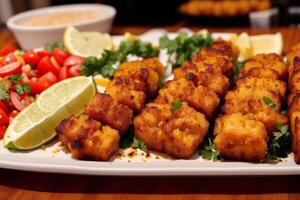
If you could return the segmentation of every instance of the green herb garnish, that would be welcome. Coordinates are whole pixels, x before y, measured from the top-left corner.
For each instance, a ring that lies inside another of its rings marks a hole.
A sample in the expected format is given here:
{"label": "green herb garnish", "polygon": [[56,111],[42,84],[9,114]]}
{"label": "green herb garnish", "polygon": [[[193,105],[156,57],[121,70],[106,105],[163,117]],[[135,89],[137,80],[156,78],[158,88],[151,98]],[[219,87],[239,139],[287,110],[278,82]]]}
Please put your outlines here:
{"label": "green herb garnish", "polygon": [[65,49],[64,45],[62,41],[57,41],[59,42],[47,43],[44,47],[44,49],[50,52],[52,52],[54,48],[58,48],[64,50],[65,50]]}
{"label": "green herb garnish", "polygon": [[273,133],[272,137],[268,145],[268,152],[267,159],[263,162],[270,163],[276,163],[281,161],[280,157],[281,158],[286,157],[291,146],[291,136],[290,134],[288,125],[278,124],[276,124],[276,127],[278,131],[274,132]]}
{"label": "green herb garnish", "polygon": [[27,93],[29,93],[31,90],[29,83],[23,83],[21,84],[16,84],[15,87],[16,92],[20,95]]}
{"label": "green herb garnish", "polygon": [[161,89],[165,84],[165,79],[163,78],[159,78],[158,87],[158,89]]}
{"label": "green herb garnish", "polygon": [[244,62],[245,64],[244,60],[243,62],[239,61],[236,61],[235,64],[236,67],[233,78],[234,81],[237,80],[240,74],[240,73],[242,70],[244,66]]}
{"label": "green herb garnish", "polygon": [[133,140],[133,142],[131,146],[137,148],[138,148],[143,151],[146,152],[147,152],[147,147],[144,143],[144,142],[141,141],[134,137]]}
{"label": "green herb garnish", "polygon": [[215,143],[214,145],[209,137],[208,140],[207,144],[202,147],[199,152],[199,154],[203,159],[207,160],[211,160],[215,161],[217,160],[221,160],[221,156],[219,152],[216,150]]}
{"label": "green herb garnish", "polygon": [[120,148],[128,148],[132,145],[134,138],[134,128],[135,127],[131,126],[130,127],[125,135],[122,136],[120,140],[120,145],[119,143]]}
{"label": "green herb garnish", "polygon": [[268,97],[264,96],[263,99],[264,103],[269,106],[274,110],[277,111],[278,109],[277,105],[273,102],[273,100]]}
{"label": "green herb garnish", "polygon": [[182,102],[180,100],[176,100],[172,102],[171,105],[171,112],[175,112],[177,110],[182,107]]}
{"label": "green herb garnish", "polygon": [[8,101],[9,100],[9,96],[8,92],[9,90],[8,86],[7,86],[2,82],[0,80],[0,100]]}
{"label": "green herb garnish", "polygon": [[23,75],[21,74],[12,74],[14,75],[10,75],[8,78],[8,80],[14,83],[18,83],[21,79],[22,81]]}
{"label": "green herb garnish", "polygon": [[[169,57],[168,58],[168,63],[169,63],[175,68],[183,65],[183,63],[187,60],[191,60],[195,55],[195,54],[199,52],[201,48],[206,47],[211,45],[213,41],[211,34],[209,34],[205,39],[202,35],[198,34],[193,34],[192,36],[188,36],[188,33],[184,32],[181,32],[175,39],[171,39],[166,35],[162,36],[159,40],[159,44],[161,49],[166,49]],[[170,58],[174,56],[175,56],[175,62]]]}
{"label": "green herb garnish", "polygon": [[86,75],[91,75],[100,74],[108,78],[112,78],[114,73],[116,69],[113,66],[119,63],[126,61],[127,57],[129,54],[137,56],[144,58],[146,58],[158,56],[159,50],[155,49],[149,42],[144,42],[139,40],[136,40],[132,41],[122,41],[119,46],[118,50],[114,51],[104,50],[102,54],[101,59],[97,59],[96,57],[88,57],[85,62],[81,67],[80,72]]}

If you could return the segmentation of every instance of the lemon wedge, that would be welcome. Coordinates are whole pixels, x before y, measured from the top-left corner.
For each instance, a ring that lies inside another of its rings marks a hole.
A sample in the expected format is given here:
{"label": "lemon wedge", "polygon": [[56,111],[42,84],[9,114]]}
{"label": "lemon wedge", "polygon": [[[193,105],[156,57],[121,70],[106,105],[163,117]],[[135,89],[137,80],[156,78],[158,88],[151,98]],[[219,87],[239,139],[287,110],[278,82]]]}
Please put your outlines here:
{"label": "lemon wedge", "polygon": [[282,33],[277,33],[275,34],[267,34],[252,36],[250,38],[252,44],[253,50],[253,54],[266,53],[275,53],[280,55],[282,53],[283,45]]}
{"label": "lemon wedge", "polygon": [[68,117],[73,114],[75,115],[81,113],[84,107],[90,100],[94,96],[96,92],[92,77],[85,77],[81,76],[62,81],[52,86],[40,94],[36,101],[29,105],[29,106],[19,113],[6,130],[3,141],[6,148],[22,150],[26,150],[36,148],[50,140],[56,136],[55,128],[56,128],[60,121]]}
{"label": "lemon wedge", "polygon": [[253,48],[249,35],[246,33],[241,33],[240,35],[234,34],[231,36],[229,40],[234,44],[237,49],[238,49],[239,53],[238,59],[243,60],[245,60],[253,56]]}
{"label": "lemon wedge", "polygon": [[94,56],[100,58],[103,51],[104,50],[111,50],[113,47],[113,42],[111,37],[109,34],[97,32],[81,32],[76,29],[72,26],[68,26],[65,31],[63,40],[64,44],[65,47],[70,54],[85,57]]}

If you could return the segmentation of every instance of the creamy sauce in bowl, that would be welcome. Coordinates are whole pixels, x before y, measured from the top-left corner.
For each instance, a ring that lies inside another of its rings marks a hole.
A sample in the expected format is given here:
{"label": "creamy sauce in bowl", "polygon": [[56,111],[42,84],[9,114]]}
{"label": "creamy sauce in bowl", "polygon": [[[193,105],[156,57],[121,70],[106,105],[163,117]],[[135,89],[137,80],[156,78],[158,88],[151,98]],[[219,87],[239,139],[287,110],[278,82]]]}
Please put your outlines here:
{"label": "creamy sauce in bowl", "polygon": [[97,12],[77,11],[69,11],[67,12],[59,12],[40,15],[28,18],[18,22],[19,25],[33,27],[47,26],[64,25],[74,24],[75,23],[82,22],[95,19],[100,19],[104,17],[105,13],[101,12]]}

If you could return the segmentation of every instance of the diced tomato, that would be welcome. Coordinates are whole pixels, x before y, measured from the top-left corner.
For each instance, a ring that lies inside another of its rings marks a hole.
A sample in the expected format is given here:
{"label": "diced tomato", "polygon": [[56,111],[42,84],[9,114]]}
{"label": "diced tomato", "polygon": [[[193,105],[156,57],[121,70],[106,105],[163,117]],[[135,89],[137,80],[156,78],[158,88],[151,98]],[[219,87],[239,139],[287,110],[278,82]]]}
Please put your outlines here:
{"label": "diced tomato", "polygon": [[85,58],[78,56],[71,56],[67,58],[64,63],[64,66],[70,66],[77,65],[81,65],[85,62]]}
{"label": "diced tomato", "polygon": [[24,59],[27,64],[36,65],[39,63],[40,59],[41,59],[39,55],[32,50],[34,49],[29,49],[31,50],[26,51],[24,55],[23,56]]}
{"label": "diced tomato", "polygon": [[[56,59],[52,56],[51,56],[50,60],[55,69],[59,72],[59,71],[61,68],[61,66],[57,63]],[[57,75],[57,74],[56,73],[56,75]]]}
{"label": "diced tomato", "polygon": [[59,75],[59,80],[63,80],[68,78],[71,77],[69,71],[68,67],[67,66],[63,66],[60,70]]}
{"label": "diced tomato", "polygon": [[15,118],[19,113],[19,111],[15,110],[13,110],[9,115],[10,118]]}
{"label": "diced tomato", "polygon": [[44,56],[49,56],[50,58],[51,54],[49,51],[43,49],[43,50],[38,51],[37,53],[40,57],[41,58],[46,57]]}
{"label": "diced tomato", "polygon": [[17,93],[12,90],[10,92],[10,99],[13,105],[16,109],[20,111],[24,109],[24,108],[30,104],[30,99],[27,94],[23,95],[22,96],[22,97],[17,94]]}
{"label": "diced tomato", "polygon": [[68,53],[59,48],[54,48],[52,53],[58,64],[62,66],[62,64],[63,66],[65,61],[70,55]]}
{"label": "diced tomato", "polygon": [[10,76],[8,75],[19,73],[21,72],[22,63],[18,62],[20,61],[16,61],[5,65],[1,67],[0,68],[0,76],[3,77]]}
{"label": "diced tomato", "polygon": [[80,69],[81,65],[73,65],[75,66],[71,66],[69,70],[69,72],[71,76],[71,77],[80,76]]}
{"label": "diced tomato", "polygon": [[4,136],[6,129],[6,127],[4,126],[0,126],[0,138],[1,140]]}
{"label": "diced tomato", "polygon": [[3,66],[13,62],[17,61],[16,56],[12,53],[8,53],[6,56],[1,59],[0,67],[1,66]]}
{"label": "diced tomato", "polygon": [[39,93],[43,91],[58,81],[57,77],[51,72],[49,72],[40,77],[37,81],[37,86],[36,86]]}
{"label": "diced tomato", "polygon": [[27,65],[22,66],[22,72],[28,76],[29,76],[31,70],[31,66],[27,64]]}
{"label": "diced tomato", "polygon": [[16,50],[18,49],[14,46],[10,44],[7,44],[5,45],[4,46],[0,51],[0,56],[5,56],[10,53],[15,51]]}
{"label": "diced tomato", "polygon": [[5,110],[4,112],[1,108],[0,111],[0,125],[4,125],[8,123],[9,122],[9,118],[7,114],[5,112]]}
{"label": "diced tomato", "polygon": [[29,84],[31,89],[31,94],[36,94],[40,93],[40,89],[41,90],[39,85],[38,82],[38,78],[34,77],[29,80]]}
{"label": "diced tomato", "polygon": [[5,102],[1,100],[0,101],[0,109],[4,111],[6,113],[8,113],[8,108]]}
{"label": "diced tomato", "polygon": [[46,56],[42,58],[39,63],[37,69],[38,74],[43,75],[49,72],[51,72],[56,75],[58,75],[59,71],[52,63],[50,59],[50,57]]}

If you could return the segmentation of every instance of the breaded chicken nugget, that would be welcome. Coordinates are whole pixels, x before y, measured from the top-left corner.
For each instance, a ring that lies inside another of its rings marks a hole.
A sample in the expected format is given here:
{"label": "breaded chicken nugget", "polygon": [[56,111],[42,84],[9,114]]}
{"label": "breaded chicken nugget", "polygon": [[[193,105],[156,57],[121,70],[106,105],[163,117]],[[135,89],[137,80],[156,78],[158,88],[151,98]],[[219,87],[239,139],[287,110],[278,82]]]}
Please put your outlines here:
{"label": "breaded chicken nugget", "polygon": [[294,159],[296,163],[300,164],[300,112],[298,111],[290,111],[289,122],[290,120],[290,127],[292,138],[292,150],[294,154]]}
{"label": "breaded chicken nugget", "polygon": [[250,77],[263,78],[275,80],[279,80],[280,78],[279,73],[276,71],[272,69],[262,68],[258,67],[256,68],[252,68],[247,71],[243,69],[242,70],[239,76],[239,77],[243,79],[243,78]]}
{"label": "breaded chicken nugget", "polygon": [[107,125],[119,131],[120,134],[124,134],[132,122],[133,118],[133,113],[131,109],[127,106],[119,103],[118,102],[113,100],[112,97],[107,94],[103,94],[97,93],[93,98],[86,107],[84,111],[87,115],[89,115],[91,118],[101,122],[102,124]]}
{"label": "breaded chicken nugget", "polygon": [[238,79],[236,83],[236,88],[252,88],[263,89],[267,89],[277,93],[281,96],[281,100],[285,98],[286,88],[286,83],[282,81],[278,80],[274,80],[270,81],[269,79],[263,78],[248,77],[243,79]]}
{"label": "breaded chicken nugget", "polygon": [[201,112],[209,119],[213,116],[217,107],[219,103],[219,99],[217,95],[212,91],[205,87],[201,85],[195,87],[192,82],[185,79],[180,79],[176,80],[168,81],[163,88],[159,91],[159,95],[155,101],[156,103],[169,104],[173,102],[174,100],[179,99],[186,102],[193,108]]}
{"label": "breaded chicken nugget", "polygon": [[78,117],[72,117],[65,119],[60,123],[56,129],[56,131],[60,140],[67,148],[71,153],[74,158],[88,160],[107,161],[118,149],[119,142],[120,138],[118,131],[113,129],[108,126],[102,126],[101,123],[88,117],[88,116],[84,114]]}
{"label": "breaded chicken nugget", "polygon": [[119,77],[116,77],[109,83],[105,91],[106,94],[108,94],[116,101],[127,106],[135,112],[138,113],[144,106],[145,101],[146,97],[145,90],[145,83],[137,79],[131,79]]}
{"label": "breaded chicken nugget", "polygon": [[217,119],[215,123],[214,132],[215,136],[214,143],[216,145],[216,149],[219,151],[222,156],[235,160],[248,161],[253,162],[257,162],[265,159],[267,150],[267,132],[264,126],[261,122],[255,120],[251,120],[239,113],[235,113],[230,115],[226,115]]}
{"label": "breaded chicken nugget", "polygon": [[229,57],[231,57],[236,56],[234,50],[232,43],[230,41],[226,41],[220,38],[217,38],[210,47],[218,50],[222,52],[223,52],[223,54]]}
{"label": "breaded chicken nugget", "polygon": [[180,158],[187,159],[191,157],[196,151],[199,145],[203,140],[208,130],[209,123],[206,120],[204,115],[198,112],[183,102],[180,108],[172,112],[170,104],[160,104],[152,103],[148,104],[138,116],[134,119],[135,135],[138,139],[144,142],[149,149],[166,153],[166,154]]}

